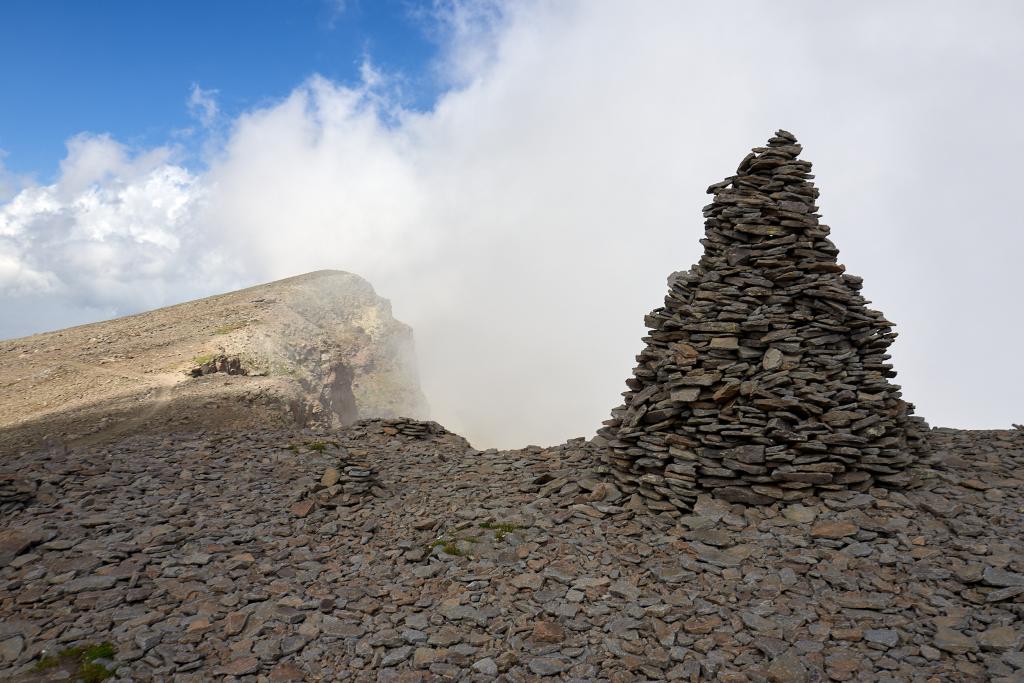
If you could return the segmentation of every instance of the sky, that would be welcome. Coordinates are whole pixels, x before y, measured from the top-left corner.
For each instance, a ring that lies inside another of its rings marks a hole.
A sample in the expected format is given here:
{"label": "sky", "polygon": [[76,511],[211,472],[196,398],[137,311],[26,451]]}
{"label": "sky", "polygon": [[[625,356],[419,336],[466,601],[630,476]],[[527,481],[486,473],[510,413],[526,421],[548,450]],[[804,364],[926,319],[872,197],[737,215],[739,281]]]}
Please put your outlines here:
{"label": "sky", "polygon": [[314,73],[342,83],[359,82],[361,62],[370,55],[381,68],[409,75],[403,93],[406,106],[429,106],[438,89],[425,71],[437,50],[427,16],[402,0],[293,0],[282,2],[232,0],[156,2],[109,0],[100,5],[66,0],[9,0],[0,7],[0,65],[0,83],[6,92],[0,112],[0,149],[5,149],[7,169],[34,175],[40,182],[53,181],[67,139],[84,131],[109,133],[120,142],[138,147],[159,146],[171,140],[186,146],[193,141],[196,123],[185,103],[194,86],[217,93],[217,108],[228,117],[277,101]]}
{"label": "sky", "polygon": [[904,395],[932,425],[996,429],[1024,421],[1020,260],[1024,250],[1024,217],[1013,209],[1024,151],[1024,6],[1017,2],[891,2],[737,1],[732,3],[454,0],[430,2],[79,3],[13,0],[0,9],[0,336],[6,338],[122,315],[322,268],[347,270],[365,276],[415,330],[422,382],[436,419],[482,446],[548,444],[591,433],[616,405],[642,345],[643,315],[664,299],[667,275],[699,260],[706,186],[732,174],[745,153],[781,127],[796,133],[815,168],[823,217],[850,273],[865,277],[864,293],[901,333],[891,350]]}

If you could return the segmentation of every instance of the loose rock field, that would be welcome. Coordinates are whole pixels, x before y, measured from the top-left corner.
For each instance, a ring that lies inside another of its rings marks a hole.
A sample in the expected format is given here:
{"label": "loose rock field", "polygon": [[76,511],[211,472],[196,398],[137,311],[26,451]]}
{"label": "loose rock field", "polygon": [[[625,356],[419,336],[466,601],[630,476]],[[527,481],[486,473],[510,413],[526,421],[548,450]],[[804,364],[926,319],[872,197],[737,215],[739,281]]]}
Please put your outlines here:
{"label": "loose rock field", "polygon": [[1024,431],[931,430],[926,461],[911,473],[916,486],[907,490],[834,491],[794,504],[743,507],[700,495],[691,514],[646,509],[640,496],[623,496],[603,473],[598,449],[580,439],[556,448],[481,452],[431,423],[370,421],[335,433],[263,432],[132,437],[108,447],[66,452],[59,448],[7,457],[0,469],[0,680],[57,680],[74,666],[36,667],[43,654],[110,641],[116,653],[94,662],[117,672],[111,680],[242,681],[425,680],[796,681],[1024,681],[1020,618],[1024,609],[1024,469]]}

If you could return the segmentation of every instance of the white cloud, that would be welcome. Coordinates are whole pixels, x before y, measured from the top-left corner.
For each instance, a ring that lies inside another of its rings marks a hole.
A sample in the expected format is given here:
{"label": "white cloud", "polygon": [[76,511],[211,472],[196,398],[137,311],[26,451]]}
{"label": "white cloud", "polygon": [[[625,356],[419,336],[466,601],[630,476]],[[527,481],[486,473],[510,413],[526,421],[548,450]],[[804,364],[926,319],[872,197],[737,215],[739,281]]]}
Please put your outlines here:
{"label": "white cloud", "polygon": [[425,388],[439,420],[470,435],[478,444],[548,442],[592,431],[616,402],[641,344],[643,314],[662,302],[666,275],[698,260],[705,186],[730,174],[750,146],[762,143],[778,126],[797,132],[818,174],[823,212],[850,272],[866,277],[866,292],[903,333],[893,350],[905,393],[935,425],[1005,426],[1022,418],[1016,393],[1024,378],[1014,352],[1023,329],[1014,314],[1022,289],[1016,274],[1024,230],[1005,198],[1014,197],[1024,136],[1015,119],[1024,102],[1024,47],[1016,34],[1023,12],[1018,4],[745,2],[699,7],[686,3],[442,3],[435,16],[444,23],[443,81],[454,84],[428,113],[405,111],[391,94],[387,77],[367,63],[362,86],[346,87],[314,76],[281,101],[249,112],[236,119],[208,168],[195,175],[175,165],[168,149],[133,154],[106,137],[73,139],[58,184],[24,190],[0,210],[0,252],[1,286],[8,292],[50,286],[54,315],[68,315],[68,305],[123,312],[328,266],[365,275],[416,330]]}
{"label": "white cloud", "polygon": [[190,115],[198,121],[203,127],[210,127],[215,121],[219,113],[219,109],[216,98],[219,93],[218,90],[201,88],[198,84],[193,83],[187,103]]}
{"label": "white cloud", "polygon": [[[494,65],[498,56],[497,52],[502,43],[501,36],[514,9],[525,13],[526,4],[516,7],[501,0],[436,0],[430,8],[410,9],[411,16],[419,19],[424,31],[441,47],[440,56],[436,61],[436,74],[442,82],[458,88],[474,80]],[[550,5],[543,8],[547,12],[553,9]]]}
{"label": "white cloud", "polygon": [[324,0],[328,15],[327,22],[327,28],[332,29],[336,26],[337,22],[345,13],[349,9],[349,4],[348,0]]}
{"label": "white cloud", "polygon": [[23,185],[27,184],[26,180],[21,178],[16,174],[7,169],[4,163],[5,151],[0,148],[0,202],[6,201],[14,197]]}
{"label": "white cloud", "polygon": [[62,198],[66,198],[92,187],[117,186],[134,180],[164,165],[170,160],[172,152],[166,146],[134,153],[107,134],[95,135],[82,133],[67,141],[67,154],[60,164],[59,181],[54,187]]}
{"label": "white cloud", "polygon": [[[198,177],[171,162],[171,151],[161,148],[136,154],[106,136],[79,135],[71,140],[56,184],[25,188],[0,209],[0,293],[7,297],[50,295],[54,301],[121,313],[164,304],[186,292],[196,295],[208,291],[207,279],[222,283],[226,279],[206,266],[218,263],[220,249],[203,240],[202,227],[198,217],[206,192]],[[36,309],[32,319],[41,322],[49,320]]]}

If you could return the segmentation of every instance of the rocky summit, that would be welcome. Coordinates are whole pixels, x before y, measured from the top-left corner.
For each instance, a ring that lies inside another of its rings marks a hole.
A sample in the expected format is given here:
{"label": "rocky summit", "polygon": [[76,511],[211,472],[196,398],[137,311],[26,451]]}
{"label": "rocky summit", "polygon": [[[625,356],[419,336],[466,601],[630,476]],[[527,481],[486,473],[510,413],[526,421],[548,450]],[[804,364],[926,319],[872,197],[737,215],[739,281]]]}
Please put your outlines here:
{"label": "rocky summit", "polygon": [[479,450],[441,425],[403,415],[422,410],[422,395],[409,380],[411,335],[366,282],[343,272],[319,273],[117,321],[6,342],[0,350],[0,504],[0,681],[220,681],[254,683],[357,681],[667,681],[745,683],[1024,681],[1024,427],[990,432],[929,428],[902,398],[886,352],[896,333],[860,294],[860,279],[845,273],[815,207],[817,192],[794,136],[781,131],[742,161],[737,174],[712,187],[701,263],[671,277],[667,302],[647,318],[650,330],[623,404],[597,435],[546,448]]}
{"label": "rocky summit", "polygon": [[607,460],[621,489],[641,494],[655,510],[691,510],[701,490],[728,501],[755,504],[801,500],[816,493],[849,489],[866,491],[875,481],[898,486],[906,481],[905,469],[913,462],[925,426],[889,379],[895,375],[885,353],[896,335],[890,322],[860,295],[862,279],[844,272],[828,226],[820,223],[810,163],[797,158],[802,150],[792,133],[782,130],[743,159],[736,174],[708,188],[714,202],[705,207],[704,253],[697,266],[671,275],[664,306],[646,316],[650,331],[622,404],[600,432],[608,442]]}

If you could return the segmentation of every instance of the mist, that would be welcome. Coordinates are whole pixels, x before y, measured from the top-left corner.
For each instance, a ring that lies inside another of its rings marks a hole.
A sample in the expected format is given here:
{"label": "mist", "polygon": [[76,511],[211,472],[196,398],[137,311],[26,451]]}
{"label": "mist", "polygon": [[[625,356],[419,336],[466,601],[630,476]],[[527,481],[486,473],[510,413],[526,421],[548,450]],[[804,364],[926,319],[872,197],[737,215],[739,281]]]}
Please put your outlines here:
{"label": "mist", "polygon": [[993,429],[1024,420],[1024,372],[1016,357],[1021,333],[1019,264],[1024,242],[1021,214],[1005,206],[1017,194],[1024,137],[1018,118],[1024,104],[1024,10],[1018,2],[866,2],[854,4],[750,1],[709,6],[686,3],[443,3],[434,8],[443,48],[435,69],[447,88],[428,112],[405,107],[399,75],[382,73],[368,57],[360,83],[341,84],[312,75],[288,96],[226,121],[209,90],[189,93],[205,138],[203,164],[186,165],[173,142],[158,149],[135,149],[94,131],[73,138],[55,183],[38,186],[0,172],[0,336],[15,336],[141,310],[322,268],[343,269],[366,277],[415,331],[421,379],[435,419],[480,447],[550,444],[593,432],[617,403],[642,342],[644,314],[662,303],[668,273],[690,267],[700,256],[706,186],[732,174],[743,156],[781,127],[795,133],[815,166],[821,210],[850,273],[865,277],[865,295],[898,326],[893,361],[906,397],[932,425]]}

